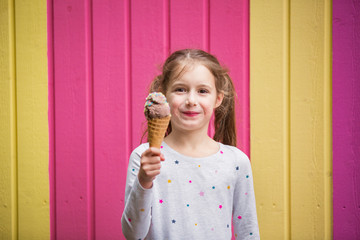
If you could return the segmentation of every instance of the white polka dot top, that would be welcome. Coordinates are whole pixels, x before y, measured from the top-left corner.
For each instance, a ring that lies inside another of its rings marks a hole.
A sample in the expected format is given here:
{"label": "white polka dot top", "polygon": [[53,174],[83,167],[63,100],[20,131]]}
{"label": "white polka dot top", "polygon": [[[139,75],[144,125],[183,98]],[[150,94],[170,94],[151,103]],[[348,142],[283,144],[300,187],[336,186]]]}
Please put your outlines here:
{"label": "white polka dot top", "polygon": [[127,175],[125,197],[125,207],[122,217],[122,227],[123,233],[127,239],[169,239],[173,240],[182,239],[231,239],[233,233],[236,239],[260,239],[256,210],[252,172],[249,159],[242,151],[235,147],[219,143],[220,148],[218,152],[210,156],[202,158],[194,158],[183,155],[170,148],[164,141],[160,150],[166,158],[162,163],[161,172],[154,181],[152,189],[143,189],[138,181],[137,175],[139,170],[141,154],[149,147],[148,143],[142,144],[133,151],[130,157]]}

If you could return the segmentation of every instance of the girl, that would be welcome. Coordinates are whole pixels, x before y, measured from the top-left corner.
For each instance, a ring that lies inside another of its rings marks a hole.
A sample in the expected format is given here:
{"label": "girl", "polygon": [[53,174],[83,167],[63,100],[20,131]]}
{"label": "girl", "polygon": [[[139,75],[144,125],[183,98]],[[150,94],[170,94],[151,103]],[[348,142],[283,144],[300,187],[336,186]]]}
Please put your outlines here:
{"label": "girl", "polygon": [[[235,237],[239,239],[259,239],[259,233],[257,219],[251,167],[248,157],[236,147],[234,101],[235,93],[232,81],[225,70],[214,56],[201,50],[191,49],[185,49],[173,53],[166,61],[161,75],[154,79],[149,92],[160,91],[167,97],[171,111],[171,121],[161,149],[149,148],[148,143],[142,144],[133,151],[130,157],[126,184],[125,201],[125,207],[122,218],[122,227],[126,239],[231,239],[233,225]],[[215,134],[213,139],[208,136],[209,122],[215,109]]]}

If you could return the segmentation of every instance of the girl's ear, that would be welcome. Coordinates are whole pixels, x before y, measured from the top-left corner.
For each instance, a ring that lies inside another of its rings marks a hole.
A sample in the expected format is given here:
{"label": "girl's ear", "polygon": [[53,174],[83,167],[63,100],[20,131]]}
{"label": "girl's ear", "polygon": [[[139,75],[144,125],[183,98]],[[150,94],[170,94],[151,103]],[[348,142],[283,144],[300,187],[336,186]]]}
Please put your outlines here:
{"label": "girl's ear", "polygon": [[219,107],[221,104],[224,97],[224,93],[222,92],[221,92],[217,94],[216,103],[215,104],[215,108]]}

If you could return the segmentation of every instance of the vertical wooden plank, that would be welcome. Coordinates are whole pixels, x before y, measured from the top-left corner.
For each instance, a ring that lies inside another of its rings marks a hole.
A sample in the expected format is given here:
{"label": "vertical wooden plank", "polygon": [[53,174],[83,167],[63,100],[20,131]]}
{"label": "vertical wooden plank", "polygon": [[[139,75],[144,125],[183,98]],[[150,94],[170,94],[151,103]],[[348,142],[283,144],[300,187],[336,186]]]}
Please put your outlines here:
{"label": "vertical wooden plank", "polygon": [[53,2],[54,12],[53,26],[54,36],[54,72],[55,136],[56,202],[56,239],[94,239],[93,195],[93,131],[92,126],[93,122],[92,105],[92,56],[91,49],[92,45],[91,32],[91,6],[90,1],[59,1]]}
{"label": "vertical wooden plank", "polygon": [[325,118],[323,123],[325,131],[324,132],[324,170],[325,174],[323,175],[324,179],[324,187],[325,197],[324,214],[323,218],[324,222],[324,239],[333,239],[333,195],[332,197],[333,189],[333,148],[332,143],[333,139],[332,128],[333,121],[332,120],[332,58],[333,54],[332,49],[332,0],[327,0],[324,4],[324,55],[323,59],[324,65],[324,79],[323,77],[324,85],[324,118]]}
{"label": "vertical wooden plank", "polygon": [[289,11],[289,1],[270,1],[252,0],[250,4],[250,95],[251,159],[253,168],[260,234],[263,239],[290,239],[290,217],[289,166],[289,133],[290,129],[289,108]]}
{"label": "vertical wooden plank", "polygon": [[46,20],[46,4],[42,1],[34,1],[30,2],[22,0],[16,2],[15,6],[16,38],[16,54],[17,98],[18,154],[18,192],[19,196],[18,205],[19,229],[19,238],[24,239],[48,239],[50,234],[49,227],[49,197],[48,174],[48,146],[47,101],[47,73]]}
{"label": "vertical wooden plank", "polygon": [[18,239],[18,211],[17,176],[17,144],[16,105],[16,86],[15,63],[15,35],[14,8],[14,2],[10,0],[0,0],[0,7],[1,11],[0,18],[0,67],[0,142],[0,221],[1,225],[0,230],[0,239]]}
{"label": "vertical wooden plank", "polygon": [[96,239],[123,239],[120,225],[122,212],[124,205],[124,197],[127,165],[129,156],[127,153],[128,146],[132,143],[126,142],[126,129],[125,124],[128,116],[132,112],[126,112],[126,105],[130,103],[126,97],[126,83],[128,80],[126,74],[127,48],[126,44],[128,15],[125,11],[129,10],[125,5],[125,1],[98,0],[93,2],[93,13],[94,18],[93,22],[94,40],[94,102],[95,166],[95,213]]}
{"label": "vertical wooden plank", "polygon": [[205,1],[197,0],[199,1],[186,0],[182,1],[170,1],[170,44],[171,52],[182,49],[187,48],[197,48],[207,50],[205,45],[203,43],[207,40],[209,36],[205,35],[204,26],[208,24],[205,11],[208,11],[208,9],[204,9]]}
{"label": "vertical wooden plank", "polygon": [[48,112],[49,144],[49,195],[50,213],[49,217],[50,225],[50,240],[56,240],[56,182],[55,143],[55,104],[54,73],[54,20],[53,22],[54,15],[53,0],[47,0],[47,35],[48,75]]}
{"label": "vertical wooden plank", "polygon": [[211,52],[218,57],[219,61],[231,71],[229,73],[234,83],[238,97],[235,108],[236,112],[237,136],[238,147],[248,155],[250,154],[249,137],[249,51],[249,1],[225,0],[227,1],[209,1],[209,24],[209,48]]}
{"label": "vertical wooden plank", "polygon": [[88,213],[87,222],[88,228],[87,233],[89,239],[95,239],[95,184],[94,153],[95,149],[94,148],[94,86],[93,75],[94,71],[93,60],[93,0],[87,0],[84,4],[85,8],[85,58],[86,56],[85,65],[86,86],[85,84],[86,93],[85,105],[86,111],[86,129],[87,135],[86,148],[87,160],[86,158],[87,167],[86,165],[87,177],[87,200],[88,198],[87,207],[87,215]]}
{"label": "vertical wooden plank", "polygon": [[128,87],[131,92],[128,99],[131,104],[129,110],[131,113],[131,126],[129,126],[132,132],[131,146],[129,147],[132,149],[139,145],[143,130],[146,124],[143,109],[144,104],[147,93],[148,87],[153,79],[159,72],[157,68],[165,59],[164,52],[166,36],[163,35],[168,32],[164,27],[165,23],[164,22],[164,10],[166,5],[165,0],[144,1],[140,0],[130,1],[130,6],[131,26],[130,30],[131,38],[131,46],[130,73],[131,85]]}
{"label": "vertical wooden plank", "polygon": [[360,80],[360,34],[360,1],[346,1],[334,0],[333,5],[333,107],[333,192],[333,202],[334,220],[333,225],[334,239],[360,239],[360,146]]}
{"label": "vertical wooden plank", "polygon": [[290,75],[291,83],[290,87],[291,121],[291,225],[291,239],[332,239],[331,226],[332,221],[331,206],[331,152],[330,128],[331,118],[331,101],[329,97],[331,92],[330,52],[331,34],[328,27],[331,22],[330,14],[331,10],[329,6],[330,1],[291,1],[291,14]]}

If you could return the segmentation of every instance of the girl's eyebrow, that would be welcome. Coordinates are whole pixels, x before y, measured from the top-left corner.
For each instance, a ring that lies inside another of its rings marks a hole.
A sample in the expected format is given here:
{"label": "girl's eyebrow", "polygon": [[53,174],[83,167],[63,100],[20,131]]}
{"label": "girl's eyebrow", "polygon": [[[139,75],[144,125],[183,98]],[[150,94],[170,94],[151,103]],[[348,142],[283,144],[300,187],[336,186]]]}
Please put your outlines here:
{"label": "girl's eyebrow", "polygon": [[199,87],[203,87],[212,88],[212,86],[208,84],[201,84],[197,86]]}
{"label": "girl's eyebrow", "polygon": [[185,83],[177,82],[173,84],[172,85],[171,87],[183,86],[186,85]]}
{"label": "girl's eyebrow", "polygon": [[[176,86],[180,86],[187,85],[189,84],[181,81],[182,80],[177,80],[172,86],[172,87]],[[200,84],[195,86],[197,87],[201,87],[199,88],[204,87],[212,88],[212,86],[208,84],[204,83]]]}

